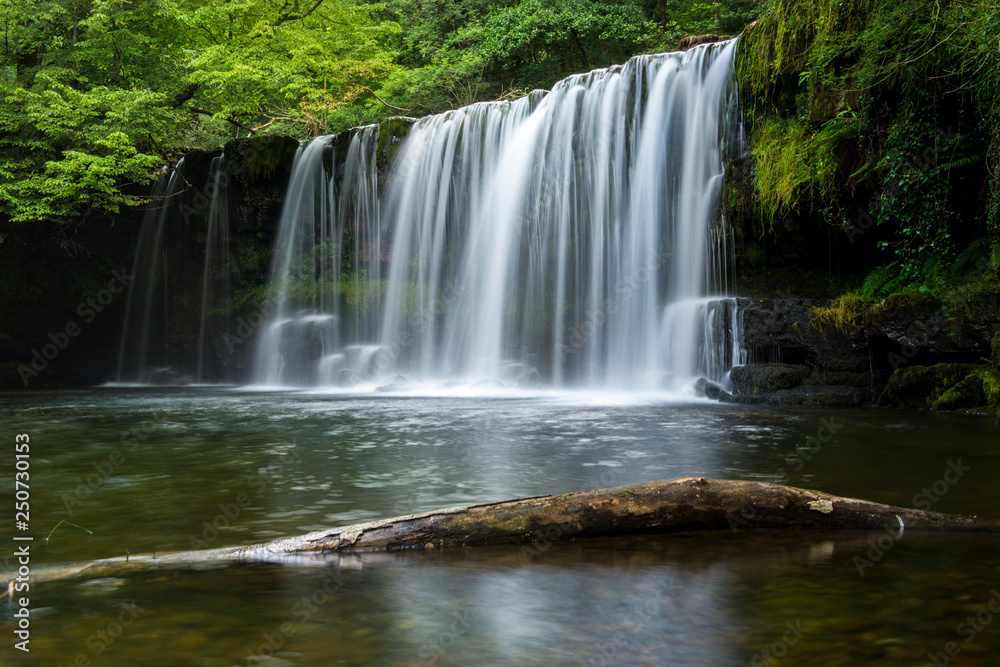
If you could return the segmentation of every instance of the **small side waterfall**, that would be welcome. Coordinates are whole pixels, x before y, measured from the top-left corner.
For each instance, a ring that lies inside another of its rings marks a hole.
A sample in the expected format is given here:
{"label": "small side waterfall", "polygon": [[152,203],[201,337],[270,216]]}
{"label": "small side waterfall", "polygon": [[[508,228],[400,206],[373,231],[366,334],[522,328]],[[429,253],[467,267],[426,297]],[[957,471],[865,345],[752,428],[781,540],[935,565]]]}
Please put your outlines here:
{"label": "small side waterfall", "polygon": [[138,384],[182,384],[224,380],[225,372],[215,355],[217,333],[225,330],[230,318],[231,305],[228,202],[226,160],[222,156],[211,159],[204,187],[195,186],[186,179],[184,159],[154,184],[141,224],[136,249],[130,271],[134,278],[129,288],[115,380],[119,383]]}
{"label": "small side waterfall", "polygon": [[392,383],[395,389],[417,380],[685,392],[700,376],[726,386],[730,367],[740,362],[735,299],[727,296],[727,242],[719,205],[724,152],[736,96],[731,72],[735,40],[675,53],[633,58],[627,64],[564,79],[548,93],[538,91],[512,103],[481,103],[417,121],[380,183],[376,163],[379,140],[377,126],[310,142],[297,156],[280,228],[272,274],[276,312],[257,350],[255,382],[266,385],[313,386]]}
{"label": "small side waterfall", "polygon": [[[149,204],[146,208],[140,228],[138,240],[130,272],[134,277],[128,291],[116,376],[116,383],[149,383],[152,375],[162,368],[162,361],[166,356],[167,327],[166,316],[166,265],[163,248],[166,228],[171,217],[170,203],[183,186],[183,157],[169,174],[161,176],[153,185]],[[154,365],[151,361],[151,356],[159,361]]]}
{"label": "small side waterfall", "polygon": [[212,332],[225,329],[231,306],[231,298],[229,274],[230,270],[228,198],[228,178],[225,155],[212,159],[208,180],[208,187],[211,194],[208,209],[205,237],[201,298],[201,306],[196,377],[197,382],[204,383],[219,378],[225,373],[214,368]]}

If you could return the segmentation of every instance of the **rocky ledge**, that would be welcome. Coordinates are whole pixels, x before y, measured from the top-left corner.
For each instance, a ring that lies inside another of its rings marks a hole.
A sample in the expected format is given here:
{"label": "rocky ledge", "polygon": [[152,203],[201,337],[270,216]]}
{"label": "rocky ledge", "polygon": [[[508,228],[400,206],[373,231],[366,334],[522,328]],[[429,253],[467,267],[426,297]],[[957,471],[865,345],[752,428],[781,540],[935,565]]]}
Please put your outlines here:
{"label": "rocky ledge", "polygon": [[870,312],[858,321],[836,321],[823,313],[824,301],[787,298],[740,298],[739,303],[741,335],[747,363],[731,372],[732,393],[705,381],[700,387],[707,396],[734,403],[845,407],[876,404],[903,407],[996,413],[1000,404],[1000,303],[981,304],[972,312],[955,313],[933,303],[907,305]]}

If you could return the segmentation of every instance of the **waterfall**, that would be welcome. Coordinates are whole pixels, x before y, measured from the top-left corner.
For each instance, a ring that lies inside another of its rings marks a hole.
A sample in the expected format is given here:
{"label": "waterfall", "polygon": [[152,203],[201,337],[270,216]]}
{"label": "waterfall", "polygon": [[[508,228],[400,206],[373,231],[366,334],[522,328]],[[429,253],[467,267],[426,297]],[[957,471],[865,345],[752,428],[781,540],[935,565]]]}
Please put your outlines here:
{"label": "waterfall", "polygon": [[[225,377],[225,371],[215,353],[217,333],[224,331],[230,319],[231,304],[227,173],[224,155],[210,159],[204,187],[196,187],[186,178],[184,159],[154,183],[141,223],[136,249],[129,272],[134,276],[128,291],[115,382],[131,384],[186,384],[219,380]],[[203,231],[204,243],[199,243]]]}
{"label": "waterfall", "polygon": [[[296,156],[279,228],[272,270],[274,318],[265,326],[256,356],[255,382],[266,385],[316,385],[337,382],[349,356],[358,354],[358,344],[372,328],[373,314],[354,307],[350,322],[341,317],[340,305],[347,289],[355,299],[363,299],[373,283],[377,284],[381,251],[381,232],[378,218],[377,179],[374,161],[378,130],[376,125],[353,131],[345,148],[333,136],[316,139],[300,150]],[[349,267],[355,279],[344,281],[342,272]],[[345,249],[352,266],[343,267]],[[348,235],[354,242],[345,244]]]}
{"label": "waterfall", "polygon": [[[650,391],[686,391],[700,376],[726,386],[730,368],[740,361],[734,299],[727,296],[726,235],[719,205],[725,145],[736,98],[732,70],[735,41],[696,47],[687,52],[635,57],[624,65],[574,76],[514,102],[481,103],[417,121],[379,183],[377,127],[312,141],[297,157],[279,232],[272,274],[276,312],[257,350],[256,382],[270,385],[391,384],[392,389],[423,380],[529,386],[586,387]],[[341,257],[353,257],[352,286],[341,282]],[[378,306],[360,313],[360,293]],[[352,324],[343,321],[353,295]]]}
{"label": "waterfall", "polygon": [[153,185],[149,203],[144,211],[130,273],[134,276],[128,291],[115,381],[121,383],[147,383],[160,366],[150,362],[151,342],[157,349],[151,352],[159,363],[165,355],[166,341],[166,267],[163,246],[171,210],[170,203],[183,185],[183,157],[168,175],[162,175]]}
{"label": "waterfall", "polygon": [[218,377],[221,373],[213,372],[213,354],[212,333],[225,328],[228,314],[231,309],[229,272],[230,268],[229,246],[228,179],[225,155],[212,159],[208,179],[210,197],[207,216],[206,235],[202,279],[201,303],[196,380],[201,384]]}

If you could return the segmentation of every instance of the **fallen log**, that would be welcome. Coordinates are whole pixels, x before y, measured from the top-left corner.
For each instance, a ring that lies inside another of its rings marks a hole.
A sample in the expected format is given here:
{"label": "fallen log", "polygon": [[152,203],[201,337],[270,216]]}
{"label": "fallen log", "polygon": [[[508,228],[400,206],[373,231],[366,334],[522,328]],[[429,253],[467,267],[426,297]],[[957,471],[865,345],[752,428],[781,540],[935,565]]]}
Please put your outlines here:
{"label": "fallen log", "polygon": [[822,529],[895,530],[946,531],[1000,532],[1000,522],[891,506],[776,484],[689,477],[599,490],[464,506],[334,528],[248,546],[152,555],[135,555],[51,568],[35,573],[35,581],[80,576],[104,576],[125,570],[201,567],[236,562],[285,560],[297,554],[428,549],[503,544],[529,544],[633,534],[736,529]]}

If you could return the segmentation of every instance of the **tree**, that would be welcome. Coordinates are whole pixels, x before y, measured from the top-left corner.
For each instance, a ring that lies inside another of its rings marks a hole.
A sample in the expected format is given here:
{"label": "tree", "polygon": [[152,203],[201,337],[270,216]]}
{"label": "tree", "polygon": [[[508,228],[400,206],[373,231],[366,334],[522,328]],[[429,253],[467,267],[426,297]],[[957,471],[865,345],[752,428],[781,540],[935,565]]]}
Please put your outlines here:
{"label": "tree", "polygon": [[46,0],[36,3],[2,0],[0,15],[4,36],[0,75],[0,214],[13,222],[49,219],[64,223],[95,211],[113,212],[140,202],[141,197],[127,193],[129,185],[148,183],[166,159],[192,147],[215,149],[231,137],[258,132],[281,132],[305,137],[362,123],[375,114],[368,105],[372,89],[393,67],[394,52],[385,49],[385,41],[399,26],[376,16],[383,7],[340,0],[239,0],[230,2],[217,0]]}

